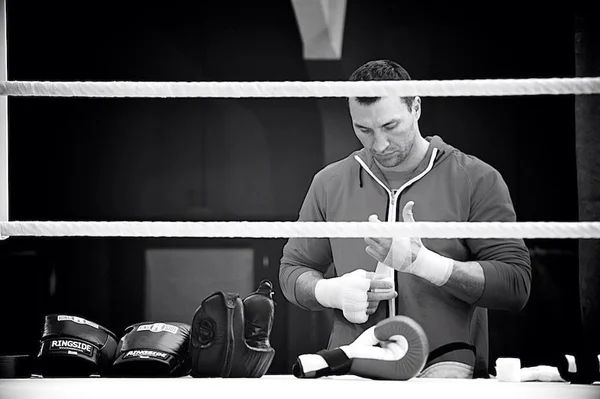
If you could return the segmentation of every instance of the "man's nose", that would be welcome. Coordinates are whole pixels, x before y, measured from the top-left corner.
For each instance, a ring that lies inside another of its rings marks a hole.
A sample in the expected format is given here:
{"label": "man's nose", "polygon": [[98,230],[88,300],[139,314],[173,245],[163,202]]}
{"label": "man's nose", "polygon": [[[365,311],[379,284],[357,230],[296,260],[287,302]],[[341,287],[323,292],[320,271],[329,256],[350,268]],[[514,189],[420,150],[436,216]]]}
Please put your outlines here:
{"label": "man's nose", "polygon": [[384,152],[385,150],[389,145],[389,141],[388,141],[386,136],[383,134],[379,132],[375,132],[374,135],[373,149],[377,152]]}

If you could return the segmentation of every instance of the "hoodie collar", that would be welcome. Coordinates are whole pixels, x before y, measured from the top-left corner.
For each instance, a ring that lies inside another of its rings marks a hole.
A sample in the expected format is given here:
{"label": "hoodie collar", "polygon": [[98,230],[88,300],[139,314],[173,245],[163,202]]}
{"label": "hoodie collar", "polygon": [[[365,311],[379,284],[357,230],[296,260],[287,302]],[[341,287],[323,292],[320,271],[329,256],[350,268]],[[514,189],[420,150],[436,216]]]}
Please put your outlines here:
{"label": "hoodie collar", "polygon": [[[432,136],[426,136],[425,139],[430,142],[430,150],[428,150],[428,154],[430,154],[433,148],[437,148],[438,150],[434,163],[434,167],[448,156],[454,149],[453,147],[447,144],[439,136],[436,135]],[[376,163],[370,152],[363,148],[356,153],[355,156],[359,157],[376,177],[387,185],[388,183],[380,169]],[[363,166],[358,162],[359,168],[358,175],[359,185],[362,188],[363,177]],[[414,174],[417,175],[423,171],[430,162],[423,162],[415,171]]]}

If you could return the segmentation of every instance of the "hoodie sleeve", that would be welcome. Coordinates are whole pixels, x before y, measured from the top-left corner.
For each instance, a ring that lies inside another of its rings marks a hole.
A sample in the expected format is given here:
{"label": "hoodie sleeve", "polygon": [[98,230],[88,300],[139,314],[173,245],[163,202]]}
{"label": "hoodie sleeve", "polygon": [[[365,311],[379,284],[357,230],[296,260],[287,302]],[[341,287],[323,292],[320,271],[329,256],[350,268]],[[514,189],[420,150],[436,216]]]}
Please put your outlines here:
{"label": "hoodie sleeve", "polygon": [[[480,307],[498,310],[518,311],[524,308],[529,298],[532,275],[531,270],[531,261],[529,251],[522,239],[468,239],[467,243],[473,256],[473,260],[479,262],[482,266],[485,278],[485,287],[482,296],[475,304]],[[491,167],[486,165],[471,174],[472,193],[471,198],[469,222],[516,222],[516,216],[508,188],[500,173]]]}
{"label": "hoodie sleeve", "polygon": [[[290,238],[284,247],[279,270],[279,278],[280,286],[285,297],[291,302],[299,307],[304,308],[298,301],[295,293],[296,281],[303,273],[314,270],[324,274],[333,262],[329,238]],[[326,199],[323,173],[318,173],[312,181],[299,213],[298,221],[315,221],[319,222],[326,221]]]}

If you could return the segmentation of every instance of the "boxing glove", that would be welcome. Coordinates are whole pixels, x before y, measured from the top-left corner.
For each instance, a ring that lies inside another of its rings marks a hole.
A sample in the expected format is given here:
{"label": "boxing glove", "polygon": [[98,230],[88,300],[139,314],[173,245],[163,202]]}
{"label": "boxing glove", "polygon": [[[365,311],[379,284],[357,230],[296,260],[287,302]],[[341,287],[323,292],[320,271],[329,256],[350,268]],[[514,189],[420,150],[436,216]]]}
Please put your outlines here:
{"label": "boxing glove", "polygon": [[344,375],[349,374],[377,380],[407,380],[418,376],[425,366],[428,357],[429,345],[425,332],[420,325],[413,320],[405,316],[395,316],[386,319],[366,330],[351,344],[330,350],[323,350],[315,354],[305,354],[298,357],[292,368],[293,375],[298,378],[317,378],[334,375]]}
{"label": "boxing glove", "polygon": [[117,343],[116,336],[109,330],[95,323],[76,316],[51,314],[46,316],[37,359],[36,366],[38,373],[45,377],[87,377],[93,375],[103,375],[108,373],[114,359]]}
{"label": "boxing glove", "polygon": [[112,376],[129,377],[177,377],[187,375],[190,369],[190,364],[188,356],[188,351],[190,332],[190,325],[182,323],[156,323],[148,322],[132,325],[127,328],[124,335],[118,343],[116,359],[113,364],[111,372]]}

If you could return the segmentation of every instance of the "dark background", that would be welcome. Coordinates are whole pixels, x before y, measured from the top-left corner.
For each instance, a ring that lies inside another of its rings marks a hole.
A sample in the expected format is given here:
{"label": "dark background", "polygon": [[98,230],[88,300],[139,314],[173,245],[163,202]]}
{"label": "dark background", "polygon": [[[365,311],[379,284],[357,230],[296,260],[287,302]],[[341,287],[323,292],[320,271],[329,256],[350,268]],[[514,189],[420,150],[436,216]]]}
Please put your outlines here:
{"label": "dark background", "polygon": [[[356,67],[371,59],[388,58],[401,63],[416,80],[557,77],[574,77],[574,13],[566,7],[515,11],[505,2],[490,10],[439,9],[427,3],[348,0],[342,60],[336,61],[304,61],[298,27],[290,1],[165,2],[157,6],[105,1],[61,2],[32,2],[8,0],[8,80],[89,81],[230,81],[345,80]],[[343,99],[135,99],[9,98],[9,142],[10,220],[294,220],[313,176],[320,168],[358,148]],[[256,251],[255,281],[268,277],[277,284],[277,266],[285,240],[246,240],[75,238],[34,239],[13,237],[0,243],[1,309],[6,321],[18,323],[18,329],[3,330],[2,353],[31,350],[39,337],[41,316],[51,312],[73,313],[97,322],[120,334],[124,327],[143,318],[144,250],[157,247],[189,248],[250,245]],[[573,96],[528,96],[522,97],[424,98],[421,125],[423,135],[440,135],[446,142],[491,164],[502,173],[511,191],[519,221],[577,221],[577,192]],[[500,356],[536,356],[551,347],[568,352],[576,336],[573,327],[579,318],[577,275],[577,240],[528,240],[533,262],[533,284],[530,302],[521,313],[490,311],[490,365]],[[327,343],[328,313],[307,313],[289,305],[277,291],[277,316],[272,341],[278,353],[269,373],[288,373],[296,355],[321,349]],[[52,273],[56,285],[52,296],[49,287]],[[270,260],[268,268],[262,267],[264,256]]]}

